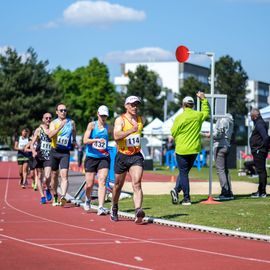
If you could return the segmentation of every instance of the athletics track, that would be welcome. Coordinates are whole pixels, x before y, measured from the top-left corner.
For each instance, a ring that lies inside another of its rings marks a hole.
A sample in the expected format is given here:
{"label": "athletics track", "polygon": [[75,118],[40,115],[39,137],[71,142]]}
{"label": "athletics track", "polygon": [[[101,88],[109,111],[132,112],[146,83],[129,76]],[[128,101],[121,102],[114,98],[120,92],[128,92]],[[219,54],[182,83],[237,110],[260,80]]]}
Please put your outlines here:
{"label": "athletics track", "polygon": [[241,239],[157,225],[153,224],[137,225],[130,220],[121,219],[116,223],[111,222],[108,216],[101,217],[93,213],[86,213],[81,209],[68,204],[65,208],[53,207],[49,204],[39,205],[39,194],[31,189],[23,190],[19,188],[17,167],[15,163],[7,162],[0,165],[0,268],[8,270],[17,269],[38,270],[47,269],[81,270],[88,269],[189,269],[199,270],[256,269],[270,269],[270,243],[259,241]]}

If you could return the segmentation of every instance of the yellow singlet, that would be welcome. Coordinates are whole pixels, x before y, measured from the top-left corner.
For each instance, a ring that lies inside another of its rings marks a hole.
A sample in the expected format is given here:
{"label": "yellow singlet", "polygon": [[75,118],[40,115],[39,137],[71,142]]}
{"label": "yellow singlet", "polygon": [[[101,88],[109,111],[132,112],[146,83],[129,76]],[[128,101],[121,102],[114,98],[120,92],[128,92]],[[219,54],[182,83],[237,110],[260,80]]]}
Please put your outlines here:
{"label": "yellow singlet", "polygon": [[[126,155],[132,155],[137,153],[140,152],[141,148],[141,135],[143,127],[143,125],[142,120],[140,116],[137,117],[138,128],[137,132],[135,132],[126,137],[122,139],[117,141],[118,149],[118,151]],[[123,115],[121,116],[124,122],[124,125],[122,130],[125,131],[130,130],[133,126],[129,120]]]}

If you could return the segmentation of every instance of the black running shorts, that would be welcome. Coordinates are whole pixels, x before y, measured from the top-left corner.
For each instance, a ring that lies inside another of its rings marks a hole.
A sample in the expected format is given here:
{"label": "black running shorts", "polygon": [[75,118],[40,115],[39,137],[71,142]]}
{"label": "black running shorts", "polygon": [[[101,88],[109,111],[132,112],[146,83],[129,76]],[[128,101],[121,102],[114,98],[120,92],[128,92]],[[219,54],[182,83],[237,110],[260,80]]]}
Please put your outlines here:
{"label": "black running shorts", "polygon": [[109,156],[107,157],[100,158],[86,157],[85,162],[85,172],[98,172],[98,170],[105,168],[110,168],[110,158]]}
{"label": "black running shorts", "polygon": [[51,151],[50,156],[51,167],[53,171],[55,171],[59,170],[59,167],[60,165],[60,169],[69,169],[70,153],[68,150],[63,150],[53,149],[52,147]]}
{"label": "black running shorts", "polygon": [[118,152],[115,159],[115,167],[114,165],[115,173],[117,174],[121,174],[125,172],[129,171],[130,167],[134,166],[138,166],[143,167],[144,163],[144,159],[142,154],[140,152],[133,155],[126,155],[119,152]]}

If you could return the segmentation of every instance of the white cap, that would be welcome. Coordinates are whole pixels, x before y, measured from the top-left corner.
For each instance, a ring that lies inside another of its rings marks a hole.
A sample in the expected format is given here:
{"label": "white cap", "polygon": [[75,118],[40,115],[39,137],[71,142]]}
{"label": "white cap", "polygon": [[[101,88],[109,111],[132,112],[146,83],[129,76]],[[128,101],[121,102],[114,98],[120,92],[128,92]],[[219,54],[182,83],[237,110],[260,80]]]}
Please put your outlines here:
{"label": "white cap", "polygon": [[183,99],[183,103],[194,104],[194,100],[191,96],[187,96]]}
{"label": "white cap", "polygon": [[128,97],[127,97],[125,101],[125,105],[129,103],[131,103],[140,102],[141,104],[141,99],[139,97],[135,96],[130,96]]}
{"label": "white cap", "polygon": [[98,114],[100,115],[104,115],[109,116],[109,110],[107,106],[103,105],[101,105],[98,109]]}

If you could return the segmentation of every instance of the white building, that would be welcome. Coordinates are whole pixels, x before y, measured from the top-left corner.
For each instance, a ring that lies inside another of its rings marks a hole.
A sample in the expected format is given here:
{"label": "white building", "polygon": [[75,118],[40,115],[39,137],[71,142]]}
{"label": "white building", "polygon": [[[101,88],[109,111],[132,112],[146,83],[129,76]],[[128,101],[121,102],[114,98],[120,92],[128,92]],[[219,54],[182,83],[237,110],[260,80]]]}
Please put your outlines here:
{"label": "white building", "polygon": [[149,62],[129,63],[121,64],[121,68],[122,76],[115,78],[115,85],[124,86],[128,84],[125,75],[128,71],[135,72],[138,66],[147,66],[148,70],[154,71],[158,74],[161,81],[162,86],[172,90],[173,93],[179,93],[179,89],[183,86],[184,80],[191,76],[195,77],[198,81],[208,84],[208,79],[210,71],[209,68],[204,67],[189,63],[180,63],[176,61],[170,62]]}
{"label": "white building", "polygon": [[260,109],[265,107],[269,105],[270,103],[269,95],[270,93],[270,84],[268,83],[252,80],[248,80],[247,91],[248,89],[246,97],[250,103],[250,105],[254,108],[258,108]]}

